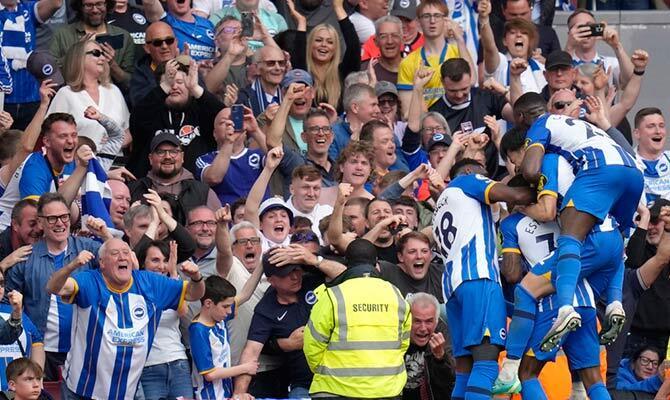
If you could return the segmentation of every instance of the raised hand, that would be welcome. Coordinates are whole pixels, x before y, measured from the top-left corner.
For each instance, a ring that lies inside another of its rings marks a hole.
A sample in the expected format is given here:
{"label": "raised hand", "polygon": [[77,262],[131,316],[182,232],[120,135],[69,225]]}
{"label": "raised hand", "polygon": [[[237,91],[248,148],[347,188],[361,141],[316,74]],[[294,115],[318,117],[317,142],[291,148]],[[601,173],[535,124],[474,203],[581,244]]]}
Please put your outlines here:
{"label": "raised hand", "polygon": [[519,76],[527,69],[528,65],[528,61],[520,58],[516,58],[511,61],[509,68],[511,76]]}
{"label": "raised hand", "polygon": [[89,251],[85,250],[82,250],[71,263],[76,267],[74,268],[78,268],[92,261],[95,257],[95,255]]}
{"label": "raised hand", "polygon": [[353,187],[351,184],[347,183],[340,183],[338,186],[338,192],[337,199],[338,203],[342,204],[343,205],[347,200],[352,193],[353,191]]}
{"label": "raised hand", "polygon": [[13,118],[12,117],[8,112],[0,110],[0,131],[2,131],[10,129],[14,122]]}
{"label": "raised hand", "polygon": [[414,78],[414,87],[418,87],[422,88],[426,86],[431,80],[434,73],[433,69],[425,68],[421,68],[416,71]]}
{"label": "raised hand", "polygon": [[189,260],[182,262],[181,267],[181,269],[180,267],[181,272],[192,280],[200,280],[197,278],[201,277],[198,265]]}
{"label": "raised hand", "polygon": [[634,66],[635,71],[644,71],[649,61],[649,54],[644,50],[638,49],[633,52],[631,59]]}
{"label": "raised hand", "polygon": [[275,170],[279,165],[283,157],[284,153],[282,147],[276,147],[267,152],[266,158],[265,167],[271,170]]}
{"label": "raised hand", "polygon": [[48,105],[53,97],[54,97],[56,93],[56,88],[59,86],[50,79],[45,79],[41,84],[39,89],[40,101],[41,105]]}
{"label": "raised hand", "polygon": [[84,167],[87,167],[90,160],[96,156],[88,145],[81,145],[77,150],[77,151],[76,155],[78,164]]}
{"label": "raised hand", "polygon": [[232,217],[230,209],[230,207],[227,203],[226,205],[218,209],[215,213],[215,219],[217,223],[217,224],[226,226],[226,228],[231,221],[232,221]]}
{"label": "raised hand", "polygon": [[84,111],[84,116],[88,119],[99,121],[102,117],[102,115],[95,106],[88,106]]}

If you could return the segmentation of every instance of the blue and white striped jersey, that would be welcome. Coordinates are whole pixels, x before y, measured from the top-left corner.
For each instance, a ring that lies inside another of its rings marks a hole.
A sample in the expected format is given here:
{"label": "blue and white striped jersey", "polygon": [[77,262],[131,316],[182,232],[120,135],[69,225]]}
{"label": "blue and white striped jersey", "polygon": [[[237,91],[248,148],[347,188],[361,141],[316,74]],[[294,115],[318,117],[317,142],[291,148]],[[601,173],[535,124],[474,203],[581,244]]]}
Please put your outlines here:
{"label": "blue and white striped jersey", "polygon": [[[34,346],[43,346],[43,338],[28,316],[24,314],[22,317],[22,322],[23,330],[17,341],[11,344],[5,345],[0,345],[0,390],[4,391],[8,390],[8,385],[6,375],[6,368],[9,363],[16,359],[23,357],[30,357]],[[11,306],[3,302],[0,306],[0,317],[7,321],[12,311]]]}
{"label": "blue and white striped jersey", "polygon": [[607,166],[620,165],[631,167],[637,167],[635,160],[601,129],[584,121],[560,115],[545,114],[536,120],[528,131],[526,141],[527,146],[542,146],[546,153],[556,153],[566,158],[576,170],[585,170],[599,168]]}
{"label": "blue and white striped jersey", "polygon": [[503,238],[502,247],[502,253],[516,253],[521,255],[529,269],[544,259],[548,254],[556,249],[556,241],[561,233],[558,224],[554,221],[545,223],[537,221],[519,212],[515,212],[511,214],[500,223],[500,230]]}
{"label": "blue and white striped jersey", "polygon": [[644,192],[646,196],[645,201],[647,205],[660,197],[666,198],[670,198],[670,151],[664,151],[658,159],[654,160],[649,160],[643,159],[638,153],[637,158],[644,166],[643,174],[644,176]]}
{"label": "blue and white striped jersey", "polygon": [[[542,175],[538,187],[538,198],[543,195],[551,195],[557,198],[557,210],[561,209],[564,197],[575,179],[575,175],[572,167],[564,157],[557,154],[545,154],[542,164]],[[611,231],[617,228],[618,224],[611,216],[607,216],[604,220],[602,224],[594,227],[594,231],[600,231],[604,232]]]}
{"label": "blue and white striped jersey", "polygon": [[36,28],[41,22],[37,13],[37,1],[19,1],[15,10],[11,11],[7,8],[0,6],[0,50],[8,63],[12,79],[12,90],[10,95],[5,98],[5,103],[22,103],[39,101],[39,84],[32,74],[26,68],[28,56],[36,48]]}
{"label": "blue and white striped jersey", "polygon": [[133,400],[146,359],[159,323],[162,311],[169,309],[177,310],[184,301],[187,283],[171,279],[149,271],[133,271],[131,280],[125,290],[119,291],[109,288],[99,270],[89,270],[74,275],[75,292],[67,301],[74,303],[72,327],[72,342],[79,344],[71,348],[67,355],[64,376],[68,388],[79,395],[88,398],[120,400]]}
{"label": "blue and white striped jersey", "polygon": [[444,261],[445,267],[443,278],[444,300],[448,301],[451,295],[462,282],[470,280],[489,279],[499,283],[500,281],[496,243],[496,233],[488,197],[489,191],[496,182],[480,175],[462,175],[454,179],[443,192],[438,200],[436,210],[433,217],[433,231],[440,248],[439,254]]}
{"label": "blue and white striped jersey", "polygon": [[200,322],[194,322],[190,325],[189,330],[191,345],[191,349],[193,360],[193,378],[196,389],[196,398],[199,400],[224,400],[233,396],[233,383],[231,377],[210,382],[202,377],[217,368],[227,368],[231,367],[231,352],[227,329],[224,320],[212,326],[206,325]]}

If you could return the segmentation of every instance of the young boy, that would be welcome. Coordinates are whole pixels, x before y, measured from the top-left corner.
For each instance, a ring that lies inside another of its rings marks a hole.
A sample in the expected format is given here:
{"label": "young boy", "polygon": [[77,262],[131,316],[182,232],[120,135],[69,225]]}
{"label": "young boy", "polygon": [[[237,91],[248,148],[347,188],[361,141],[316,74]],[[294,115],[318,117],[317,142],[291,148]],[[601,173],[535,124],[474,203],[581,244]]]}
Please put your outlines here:
{"label": "young boy", "polygon": [[[194,369],[198,373],[194,375],[197,385],[196,398],[200,400],[221,400],[232,397],[233,392],[232,377],[244,374],[255,375],[258,366],[258,362],[250,362],[232,367],[230,359],[230,348],[225,321],[233,318],[235,309],[250,297],[244,293],[239,298],[235,297],[236,289],[230,282],[218,276],[214,275],[207,278],[205,282],[205,293],[201,300],[201,311],[195,318],[189,328]],[[242,292],[247,292],[249,285],[245,284]]]}
{"label": "young boy", "polygon": [[38,364],[31,360],[26,358],[18,358],[7,365],[6,372],[6,376],[10,391],[14,392],[14,400],[36,400],[40,397],[42,385],[43,370]]}

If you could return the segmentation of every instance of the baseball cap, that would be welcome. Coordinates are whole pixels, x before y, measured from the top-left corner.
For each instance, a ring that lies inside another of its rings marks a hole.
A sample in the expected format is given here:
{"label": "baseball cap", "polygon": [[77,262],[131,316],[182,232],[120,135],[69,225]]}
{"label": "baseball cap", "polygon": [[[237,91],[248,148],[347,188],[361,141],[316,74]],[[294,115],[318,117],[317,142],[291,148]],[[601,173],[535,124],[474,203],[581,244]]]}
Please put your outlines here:
{"label": "baseball cap", "polygon": [[150,147],[150,152],[154,152],[159,145],[163,143],[169,143],[181,148],[181,141],[173,134],[164,132],[157,135],[151,140]]}
{"label": "baseball cap", "polygon": [[427,144],[427,151],[430,151],[435,145],[439,144],[443,144],[449,147],[452,143],[452,138],[448,135],[445,133],[435,133],[429,140]]}
{"label": "baseball cap", "polygon": [[267,199],[260,204],[259,211],[259,219],[262,219],[263,215],[268,212],[272,210],[279,209],[284,209],[288,214],[291,225],[293,222],[293,212],[287,207],[285,203],[281,198],[277,197],[272,197]]}
{"label": "baseball cap", "polygon": [[564,51],[558,50],[551,53],[547,56],[545,66],[546,70],[550,70],[558,67],[565,66],[572,67],[572,58],[569,53]]}
{"label": "baseball cap", "polygon": [[417,18],[416,11],[416,0],[396,0],[393,5],[393,7],[390,14],[397,17],[403,17],[412,20]]}
{"label": "baseball cap", "polygon": [[307,71],[300,69],[292,69],[286,73],[284,77],[281,82],[281,88],[286,89],[292,83],[303,83],[310,87],[314,86],[313,79],[311,75]]}
{"label": "baseball cap", "polygon": [[662,207],[666,206],[670,206],[670,200],[669,200],[662,198],[657,198],[649,208],[650,212],[650,220],[657,220],[659,217],[661,210]]}
{"label": "baseball cap", "polygon": [[262,258],[262,264],[264,273],[268,278],[272,276],[286,277],[289,273],[295,270],[304,267],[299,264],[289,264],[282,267],[278,267],[269,261],[272,252],[272,248],[264,254]]}
{"label": "baseball cap", "polygon": [[27,59],[27,69],[40,83],[47,79],[51,79],[52,81],[60,86],[64,85],[64,79],[56,61],[49,51],[43,50],[34,50]]}
{"label": "baseball cap", "polygon": [[375,92],[377,97],[380,97],[381,95],[389,93],[394,95],[398,98],[398,92],[396,87],[393,83],[386,81],[380,81],[376,83],[375,88]]}

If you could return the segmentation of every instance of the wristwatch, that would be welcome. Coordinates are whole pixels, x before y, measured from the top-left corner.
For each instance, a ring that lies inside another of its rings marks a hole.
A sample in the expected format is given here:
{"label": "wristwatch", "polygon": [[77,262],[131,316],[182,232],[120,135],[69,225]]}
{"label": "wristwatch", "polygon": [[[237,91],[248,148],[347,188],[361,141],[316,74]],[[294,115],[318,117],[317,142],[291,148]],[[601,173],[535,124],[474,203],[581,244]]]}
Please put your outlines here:
{"label": "wristwatch", "polygon": [[15,319],[12,317],[10,317],[7,321],[8,324],[13,328],[17,328],[21,326],[21,322],[22,322],[20,318],[19,319]]}
{"label": "wristwatch", "polygon": [[324,258],[322,256],[318,255],[317,258],[317,262],[315,266],[317,268],[319,268],[320,264],[323,262]]}

